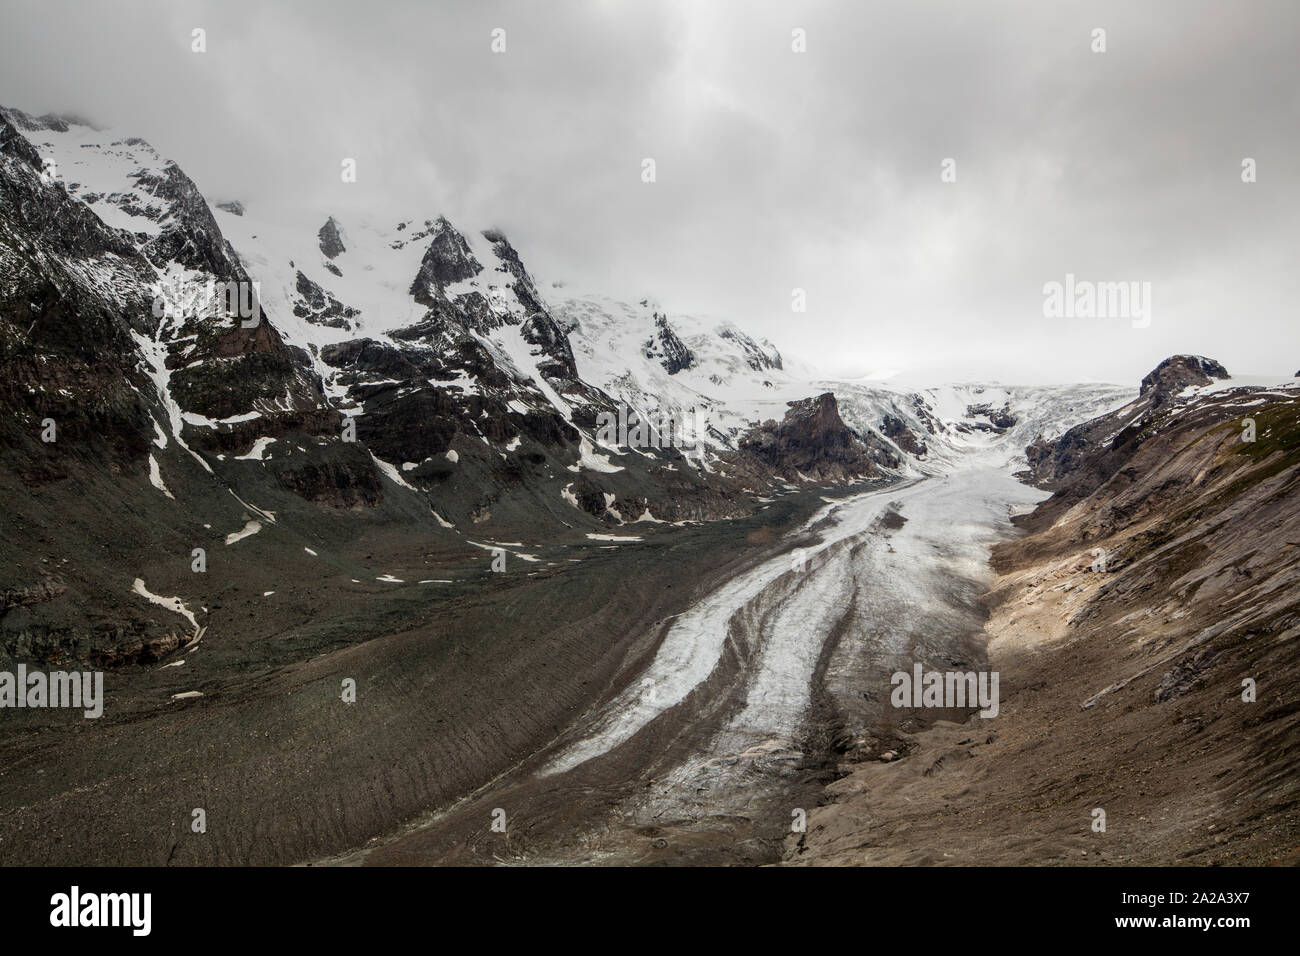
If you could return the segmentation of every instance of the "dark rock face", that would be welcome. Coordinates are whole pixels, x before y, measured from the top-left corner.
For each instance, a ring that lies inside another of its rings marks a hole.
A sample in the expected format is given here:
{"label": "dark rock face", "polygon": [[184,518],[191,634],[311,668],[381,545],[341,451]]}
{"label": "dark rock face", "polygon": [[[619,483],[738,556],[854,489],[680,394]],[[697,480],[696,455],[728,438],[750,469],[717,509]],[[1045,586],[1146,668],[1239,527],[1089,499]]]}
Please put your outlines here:
{"label": "dark rock face", "polygon": [[449,324],[485,335],[499,329],[508,323],[510,316],[494,309],[488,299],[483,293],[476,290],[460,297],[454,305],[445,301],[436,302],[428,317],[436,317]]}
{"label": "dark rock face", "polygon": [[882,434],[905,452],[920,457],[926,455],[927,451],[926,443],[915,435],[902,419],[896,416],[887,414],[883,419],[881,427]]}
{"label": "dark rock face", "polygon": [[[39,154],[8,119],[0,114],[0,275],[0,382],[0,445],[19,452],[13,467],[29,484],[60,479],[73,459],[104,462],[129,471],[137,468],[149,444],[152,385],[139,368],[132,333],[152,326],[148,286],[153,270],[122,234],[105,226],[84,204],[70,197],[61,184],[42,180]],[[56,424],[58,443],[47,444],[37,439],[47,418]],[[86,282],[85,270],[98,270],[104,279],[97,286]]]}
{"label": "dark rock face", "polygon": [[938,435],[941,430],[941,426],[935,417],[933,407],[920,395],[916,394],[912,396],[912,404],[916,415],[931,435]]}
{"label": "dark rock face", "polygon": [[[568,336],[548,312],[517,252],[499,232],[484,232],[501,263],[496,270],[503,277],[485,276],[466,239],[444,218],[428,224],[429,243],[411,291],[429,309],[416,324],[389,332],[384,342],[362,339],[321,347],[320,360],[341,371],[333,381],[347,388],[346,400],[359,409],[356,437],[382,461],[403,465],[403,480],[420,489],[456,499],[437,506],[478,523],[493,520],[493,502],[504,489],[536,480],[538,469],[558,470],[575,460],[579,432],[548,408],[537,409],[536,383],[516,380],[480,337],[514,324],[529,347],[542,383],[571,398],[587,400],[593,390],[579,379]],[[508,456],[482,446],[482,441],[504,445],[516,439],[529,441],[527,449]],[[447,285],[477,277],[477,287],[448,295]],[[323,305],[310,287],[299,287],[307,306]],[[476,389],[438,384],[467,378],[475,380]],[[500,298],[502,284],[515,294]],[[401,244],[426,237],[416,232]],[[533,370],[527,367],[517,370],[529,377]]]}
{"label": "dark rock face", "polygon": [[418,272],[409,291],[418,303],[432,308],[440,298],[444,299],[443,290],[447,284],[467,280],[482,272],[483,267],[474,256],[463,236],[443,217],[439,217],[433,227],[432,239],[424,255]]}
{"label": "dark rock face", "polygon": [[[1016,475],[1026,483],[1064,495],[1080,496],[1089,492],[1122,470],[1140,446],[1157,433],[1162,416],[1153,414],[1150,399],[1139,399],[1140,405],[1132,404],[1109,414],[1074,427],[1056,439],[1049,439],[1039,434],[1025,449],[1028,468]],[[1120,424],[1133,418],[1131,427],[1120,431]]]}
{"label": "dark rock face", "polygon": [[1222,380],[1230,377],[1226,369],[1218,362],[1201,356],[1179,355],[1165,360],[1142,380],[1140,394],[1144,396],[1151,392],[1166,394],[1175,394],[1188,386],[1201,386],[1211,384],[1214,379]]}
{"label": "dark rock face", "polygon": [[[93,211],[99,197],[80,197],[56,176],[45,176],[38,152],[0,110],[0,362],[0,482],[8,506],[0,517],[0,582],[0,656],[40,662],[83,661],[107,667],[152,663],[181,647],[183,634],[168,614],[156,618],[146,602],[122,598],[122,573],[157,561],[160,541],[171,540],[179,556],[192,545],[175,545],[175,535],[204,541],[202,515],[214,524],[239,521],[239,498],[300,495],[313,521],[311,505],[372,506],[380,499],[379,477],[370,456],[356,445],[332,454],[339,431],[339,413],[328,406],[306,352],[286,345],[267,313],[247,328],[190,296],[209,281],[250,281],[193,183],[173,163],[134,177],[152,201],[135,211],[159,223],[158,235],[111,229]],[[289,438],[292,460],[234,464],[215,456],[246,451],[258,437]],[[59,546],[71,549],[58,567],[68,577],[34,583],[32,562]],[[204,273],[184,289],[170,288],[159,276],[176,262]],[[49,504],[51,523],[31,520],[33,486]],[[57,126],[27,119],[28,126],[48,132]],[[208,416],[210,423],[179,419],[183,413]],[[119,206],[138,202],[125,190]],[[75,544],[55,543],[54,530]]]}
{"label": "dark rock face", "polygon": [[998,409],[987,403],[967,406],[966,417],[971,418],[985,418],[988,422],[975,422],[970,427],[976,430],[985,431],[1001,434],[1013,427],[1017,424],[1018,419],[1011,411],[1008,404]]}
{"label": "dark rock face", "polygon": [[521,303],[529,313],[543,312],[547,311],[541,297],[531,276],[526,270],[518,253],[502,233],[495,230],[486,230],[481,234],[492,243],[499,258],[503,261],[504,267],[513,280],[511,287]]}
{"label": "dark rock face", "polygon": [[110,253],[129,262],[132,279],[136,282],[146,282],[152,277],[147,263],[141,261],[135,248],[126,235],[108,227],[83,204],[71,198],[60,183],[46,183],[41,180],[42,163],[38,152],[5,117],[5,111],[0,110],[0,156],[10,160],[4,167],[4,214],[6,221],[6,239],[20,253],[30,253],[38,245],[55,255],[87,259]]}
{"label": "dark rock face", "polygon": [[310,457],[270,461],[268,467],[283,487],[309,502],[339,508],[375,507],[383,499],[383,486],[379,472],[370,456],[359,443],[334,443]]}
{"label": "dark rock face", "polygon": [[1037,469],[1044,463],[1048,461],[1054,449],[1055,443],[1047,440],[1040,434],[1025,450],[1027,461],[1031,470]]}
{"label": "dark rock face", "polygon": [[390,387],[373,393],[366,401],[365,412],[358,420],[357,437],[381,459],[396,462],[409,461],[416,462],[445,452],[450,446],[453,437],[470,418],[469,414],[464,415],[465,423],[456,421],[464,409],[448,390],[429,387],[404,396],[399,389]]}
{"label": "dark rock face", "polygon": [[268,425],[278,419],[328,409],[320,381],[312,369],[306,353],[285,343],[267,315],[252,328],[222,320],[194,318],[185,320],[176,331],[177,338],[195,337],[186,351],[169,354],[172,394],[183,409],[216,419],[256,412]]}
{"label": "dark rock face", "polygon": [[[1166,360],[1144,378],[1139,398],[1125,407],[1070,429],[1054,442],[1040,436],[1025,449],[1029,467],[1021,477],[1030,483],[1074,500],[1090,493],[1113,476],[1120,474],[1145,443],[1159,438],[1170,422],[1184,417],[1176,397],[1186,386],[1209,384],[1215,378],[1228,377],[1224,367],[1214,360],[1193,356],[1175,356]],[[1225,420],[1235,414],[1216,399],[1200,402],[1196,415],[1208,422]]]}
{"label": "dark rock face", "polygon": [[[211,428],[200,428],[187,425],[183,431],[187,443],[193,448],[216,454],[245,454],[259,438],[287,439],[307,435],[318,436],[339,434],[342,424],[342,416],[334,408],[296,412],[287,412],[272,416],[260,416],[252,420],[233,423],[221,423]],[[323,457],[328,456],[330,443],[315,443],[311,455]]]}
{"label": "dark rock face", "polygon": [[603,489],[592,481],[588,476],[582,475],[572,484],[572,491],[578,502],[578,507],[586,513],[596,517],[604,515],[607,509],[605,494]]}
{"label": "dark rock face", "polygon": [[537,364],[539,371],[549,378],[556,378],[566,382],[576,382],[578,375],[572,351],[567,334],[548,313],[538,312],[527,319],[521,326],[521,333],[525,340],[538,347],[545,358]]}
{"label": "dark rock face", "polygon": [[353,324],[347,320],[354,318],[360,314],[358,310],[344,305],[329,293],[298,270],[296,278],[296,287],[299,297],[294,304],[294,314],[315,324],[342,329],[351,329]]}
{"label": "dark rock face", "polygon": [[[0,109],[18,129],[27,132],[33,132],[45,129],[67,132],[69,128],[69,121],[80,122],[84,125],[91,125],[68,115],[66,118],[55,114],[46,114],[40,117],[35,117],[15,108],[5,107]],[[128,142],[142,142],[137,139]]]}
{"label": "dark rock face", "polygon": [[193,182],[174,162],[168,162],[160,173],[142,171],[134,177],[139,188],[168,203],[168,208],[158,219],[162,226],[160,234],[145,243],[140,249],[156,266],[163,267],[170,262],[177,262],[192,269],[209,273],[218,279],[230,281],[250,281],[233,249],[224,238],[206,202]]}
{"label": "dark rock face", "polygon": [[682,342],[663,314],[654,312],[655,335],[644,343],[643,352],[647,358],[658,358],[667,373],[671,375],[692,367],[695,361],[695,356]]}
{"label": "dark rock face", "polygon": [[382,343],[370,338],[362,338],[325,346],[320,349],[321,358],[325,363],[337,368],[351,370],[353,378],[344,380],[344,385],[361,381],[361,376],[373,376],[380,379],[398,379],[426,377],[436,377],[445,372],[445,366],[428,350],[401,350],[388,343]]}
{"label": "dark rock face", "polygon": [[[456,435],[507,442],[531,426],[519,406],[536,407],[542,388],[550,387],[573,403],[574,415],[591,405],[610,406],[609,397],[580,380],[567,332],[551,315],[516,250],[498,230],[483,232],[500,264],[487,276],[463,235],[442,217],[393,245],[430,239],[410,294],[429,309],[416,324],[387,333],[393,344],[364,340],[322,347],[321,360],[342,372],[334,380],[347,387],[347,399],[362,407],[367,438],[383,461],[396,454],[405,463],[418,463],[447,450]],[[480,338],[513,325],[528,348],[537,373],[525,362],[519,381]],[[561,429],[551,425],[532,436],[534,442],[569,465],[578,433],[566,423]],[[328,320],[339,313],[325,291],[300,282],[304,308]],[[409,423],[440,416],[444,425],[432,447],[425,447],[427,437],[411,433]],[[412,482],[442,482],[447,476],[426,462],[408,472]],[[463,394],[460,387],[441,389],[437,382],[474,378],[480,395]],[[472,287],[448,294],[447,285],[478,279]],[[521,480],[503,472],[494,479],[509,483]],[[545,457],[535,446],[527,455]]]}
{"label": "dark rock face", "polygon": [[341,240],[338,224],[334,218],[330,217],[318,232],[319,246],[321,251],[327,258],[332,259],[345,252],[346,248]]}
{"label": "dark rock face", "polygon": [[5,588],[0,594],[0,612],[15,607],[22,607],[51,601],[66,592],[66,584],[54,577],[48,576],[33,585]]}
{"label": "dark rock face", "polygon": [[251,351],[230,363],[196,363],[174,372],[171,381],[171,393],[183,409],[214,419],[219,419],[241,415],[259,403],[272,403],[285,392],[281,385],[294,377],[298,371],[289,353],[266,350]]}
{"label": "dark rock face", "polygon": [[531,411],[513,419],[519,426],[520,433],[544,446],[552,446],[574,444],[578,442],[580,437],[577,429],[570,425],[556,414],[540,411]]}
{"label": "dark rock face", "polygon": [[11,121],[6,111],[0,111],[0,153],[18,158],[33,169],[39,172],[42,167],[41,157],[37,151],[26,138],[21,135]]}
{"label": "dark rock face", "polygon": [[790,409],[781,423],[769,422],[755,428],[739,444],[740,456],[752,459],[762,468],[787,480],[796,480],[799,475],[818,480],[838,480],[879,475],[880,471],[862,439],[841,420],[835,396],[830,392],[818,396],[790,403]]}
{"label": "dark rock face", "polygon": [[729,327],[724,327],[717,332],[721,337],[736,342],[744,351],[747,364],[754,370],[775,369],[779,370],[783,368],[783,361],[776,349],[769,344],[766,349],[745,334],[736,329]]}
{"label": "dark rock face", "polygon": [[[7,119],[0,119],[0,257],[13,278],[13,298],[0,302],[0,315],[12,323],[17,334],[4,337],[0,363],[6,366],[4,406],[29,421],[12,440],[32,452],[18,470],[54,477],[83,450],[127,472],[138,472],[160,425],[170,418],[149,375],[151,360],[142,359],[137,338],[163,350],[170,394],[183,411],[218,418],[258,412],[264,434],[283,433],[289,427],[332,430],[338,414],[329,411],[305,352],[287,347],[265,313],[249,328],[191,302],[160,316],[157,269],[176,261],[218,280],[252,284],[193,182],[173,163],[134,176],[162,205],[145,213],[161,225],[158,236],[136,235],[107,228],[84,201],[73,198],[59,181],[45,182],[32,164],[35,151]],[[58,423],[59,449],[30,444],[32,425],[50,417]],[[230,443],[232,429],[198,429],[185,426],[199,448]]]}

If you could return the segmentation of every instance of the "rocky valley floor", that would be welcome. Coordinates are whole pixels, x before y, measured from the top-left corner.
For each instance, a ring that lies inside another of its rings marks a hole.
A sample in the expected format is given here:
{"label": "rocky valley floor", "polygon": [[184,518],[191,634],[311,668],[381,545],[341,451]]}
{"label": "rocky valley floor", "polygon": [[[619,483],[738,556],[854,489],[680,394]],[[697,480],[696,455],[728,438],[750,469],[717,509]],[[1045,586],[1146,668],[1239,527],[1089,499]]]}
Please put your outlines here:
{"label": "rocky valley floor", "polygon": [[[550,741],[604,694],[630,680],[663,622],[707,588],[788,544],[783,536],[824,503],[816,493],[779,498],[750,518],[679,527],[640,526],[608,537],[508,549],[504,573],[491,572],[491,551],[415,538],[399,522],[380,524],[351,541],[308,540],[316,553],[285,561],[285,541],[302,533],[282,511],[276,524],[231,547],[237,560],[222,559],[220,598],[207,608],[213,622],[203,640],[158,662],[109,670],[105,715],[95,721],[59,710],[7,710],[0,745],[0,860],[7,864],[274,864],[309,860],[358,846],[492,780]],[[174,581],[156,572],[149,581],[159,593],[175,594]],[[190,830],[195,807],[206,811],[206,833]],[[342,701],[343,680],[356,683],[356,703]],[[122,613],[138,601],[123,578]],[[76,568],[55,557],[64,575],[75,580]],[[66,551],[51,537],[50,554]]]}
{"label": "rocky valley floor", "polygon": [[[1284,393],[1258,413],[1268,445],[1242,454],[1228,404],[1180,413],[1111,473],[1051,495],[1013,479],[1005,441],[981,440],[934,474],[777,495],[746,517],[681,525],[647,523],[523,542],[414,535],[396,500],[333,539],[298,521],[290,495],[274,500],[276,521],[224,547],[221,584],[202,609],[210,629],[198,644],[108,670],[111,707],[98,721],[45,710],[8,711],[0,748],[0,859],[12,864],[661,865],[1296,864],[1298,732],[1294,542],[1299,541],[1294,443],[1281,430],[1296,400]],[[891,675],[919,663],[926,669],[999,673],[998,714],[891,706]],[[50,492],[10,518],[45,543],[60,579],[78,587],[80,561],[108,560],[62,546],[50,514],[96,516]],[[179,591],[183,573],[141,565],[159,594]],[[120,532],[155,534],[168,554],[178,547],[149,521]],[[6,619],[9,634],[22,634],[22,606]],[[506,572],[491,571],[494,544],[505,554]],[[144,600],[122,584],[121,610]],[[194,809],[205,811],[205,832],[191,830]],[[355,704],[339,692],[355,680]]]}
{"label": "rocky valley floor", "polygon": [[811,812],[818,831],[824,788],[842,774],[841,761],[893,760],[936,715],[896,710],[889,705],[890,674],[915,664],[985,670],[980,598],[992,579],[986,564],[988,547],[1010,531],[1009,513],[1041,498],[1041,493],[1017,483],[994,459],[975,454],[965,466],[943,475],[869,489],[827,503],[792,540],[802,545],[737,573],[678,616],[625,691],[601,702],[554,742],[481,791],[412,825],[400,834],[332,862],[379,864],[762,864],[782,861],[793,820]]}

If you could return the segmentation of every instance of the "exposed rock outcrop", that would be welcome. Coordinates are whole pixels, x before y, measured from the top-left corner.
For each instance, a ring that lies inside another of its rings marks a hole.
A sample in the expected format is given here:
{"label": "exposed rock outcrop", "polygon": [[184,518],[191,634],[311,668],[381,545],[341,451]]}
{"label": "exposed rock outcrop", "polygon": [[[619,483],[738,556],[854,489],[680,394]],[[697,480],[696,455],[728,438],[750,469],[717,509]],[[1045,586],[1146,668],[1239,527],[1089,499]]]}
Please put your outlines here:
{"label": "exposed rock outcrop", "polygon": [[988,403],[967,405],[966,412],[966,417],[972,419],[985,418],[988,424],[976,421],[970,426],[978,430],[989,431],[1000,434],[1004,433],[1015,426],[1018,421],[1017,417],[1012,413],[1009,405],[1004,405],[999,409]]}
{"label": "exposed rock outcrop", "polygon": [[692,367],[695,359],[694,355],[681,341],[663,313],[654,312],[655,334],[643,345],[643,352],[647,358],[657,359],[668,374],[672,375]]}
{"label": "exposed rock outcrop", "polygon": [[902,419],[892,414],[886,414],[882,420],[881,431],[884,436],[892,441],[902,450],[918,457],[924,457],[927,453],[927,447],[925,442],[917,437]]}
{"label": "exposed rock outcrop", "polygon": [[787,481],[813,480],[820,481],[842,481],[846,479],[873,477],[881,472],[864,440],[841,420],[834,394],[827,392],[818,396],[790,403],[790,410],[781,422],[769,421],[753,429],[739,444],[739,454],[756,462],[759,468],[775,474]]}
{"label": "exposed rock outcrop", "polygon": [[439,217],[433,225],[432,237],[409,293],[422,305],[434,307],[441,298],[445,301],[444,286],[469,279],[483,272],[483,267],[474,256],[465,239],[444,217]]}
{"label": "exposed rock outcrop", "polygon": [[359,311],[343,304],[319,285],[305,276],[303,272],[298,271],[296,275],[296,287],[299,298],[294,305],[294,313],[312,323],[340,329],[352,329],[352,324],[349,320],[359,315]]}
{"label": "exposed rock outcrop", "polygon": [[482,234],[492,245],[505,270],[512,279],[510,286],[525,311],[530,314],[547,311],[540,294],[531,275],[527,272],[518,253],[503,234],[496,230],[486,230]]}
{"label": "exposed rock outcrop", "polygon": [[1140,394],[1145,396],[1152,392],[1162,397],[1178,393],[1188,386],[1202,386],[1230,377],[1226,369],[1218,362],[1201,356],[1177,355],[1164,360],[1142,380]]}
{"label": "exposed rock outcrop", "polygon": [[0,594],[0,612],[14,607],[22,607],[51,601],[66,591],[66,585],[60,580],[54,577],[45,577],[40,581],[30,585],[5,588]]}
{"label": "exposed rock outcrop", "polygon": [[756,371],[767,369],[783,369],[783,360],[776,348],[766,341],[759,343],[733,326],[725,325],[718,330],[719,337],[733,341],[741,346],[745,353],[747,364]]}
{"label": "exposed rock outcrop", "polygon": [[319,248],[323,255],[332,260],[347,251],[341,237],[339,226],[336,220],[331,216],[318,232]]}
{"label": "exposed rock outcrop", "polygon": [[1216,399],[1200,405],[1195,398],[1183,398],[1181,393],[1190,386],[1202,386],[1228,376],[1219,363],[1201,357],[1175,356],[1166,360],[1144,378],[1139,398],[1120,409],[1072,428],[1052,443],[1039,437],[1026,451],[1030,466],[1024,477],[1031,483],[1054,492],[1069,490],[1076,495],[1086,494],[1121,469],[1142,444],[1157,434],[1180,409],[1190,404],[1193,414],[1209,414],[1220,402]]}

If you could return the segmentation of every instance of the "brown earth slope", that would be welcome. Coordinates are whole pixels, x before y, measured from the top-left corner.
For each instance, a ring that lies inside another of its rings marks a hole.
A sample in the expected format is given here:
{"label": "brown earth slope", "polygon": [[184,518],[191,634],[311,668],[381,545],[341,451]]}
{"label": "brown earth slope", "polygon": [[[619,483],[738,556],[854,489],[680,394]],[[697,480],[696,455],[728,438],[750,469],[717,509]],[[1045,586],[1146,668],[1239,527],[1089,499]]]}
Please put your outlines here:
{"label": "brown earth slope", "polygon": [[[1001,575],[987,599],[990,662],[1001,675],[1002,710],[997,718],[938,724],[908,741],[902,760],[857,765],[828,789],[828,804],[809,813],[808,832],[788,838],[790,862],[833,864],[1259,864],[1300,862],[1300,653],[1300,569],[1300,393],[1235,389],[1198,397],[1142,399],[1092,430],[1092,449],[1082,452],[1088,480],[1069,482],[1022,522],[1029,535],[996,548],[993,562]],[[1256,422],[1256,441],[1243,441],[1245,415]],[[1093,828],[1097,809],[1105,811],[1105,832]]]}

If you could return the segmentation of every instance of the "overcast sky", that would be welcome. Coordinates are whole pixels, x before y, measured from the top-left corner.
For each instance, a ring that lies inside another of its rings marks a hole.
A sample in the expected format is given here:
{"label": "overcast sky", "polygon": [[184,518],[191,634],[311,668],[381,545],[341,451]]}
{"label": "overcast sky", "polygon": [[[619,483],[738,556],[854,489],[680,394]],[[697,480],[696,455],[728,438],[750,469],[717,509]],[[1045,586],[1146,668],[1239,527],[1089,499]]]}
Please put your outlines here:
{"label": "overcast sky", "polygon": [[[1134,381],[1169,353],[1206,353],[1236,372],[1288,375],[1300,368],[1300,185],[1300,6],[1292,0],[1093,2],[755,2],[606,0],[245,2],[0,0],[0,103],[35,113],[70,112],[148,141],[183,167],[211,200],[238,198],[263,214],[314,222],[362,209],[398,220],[444,213],[461,228],[503,227],[540,281],[565,280],[638,299],[650,295],[673,311],[726,317],[838,376],[902,372],[913,378]],[[1150,320],[1045,316],[1043,287],[1072,273],[1080,280],[1151,283]],[[357,158],[358,183],[340,183],[340,158]],[[207,53],[190,52],[193,28],[206,30]],[[1256,160],[1257,182],[1242,183],[1244,158]],[[656,160],[656,182],[641,182],[644,158]],[[793,289],[805,290],[807,312],[792,312]],[[505,53],[491,51],[493,29],[505,29]],[[956,182],[942,182],[942,162],[955,159]],[[806,53],[792,50],[793,30],[805,30]],[[1105,53],[1093,52],[1095,28],[1105,29]]]}

